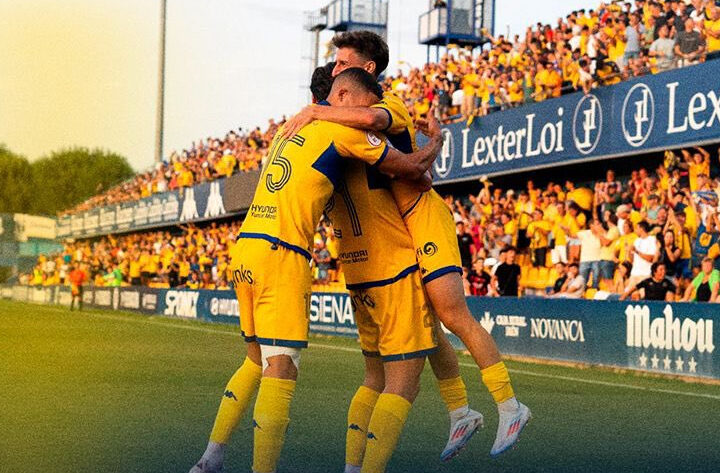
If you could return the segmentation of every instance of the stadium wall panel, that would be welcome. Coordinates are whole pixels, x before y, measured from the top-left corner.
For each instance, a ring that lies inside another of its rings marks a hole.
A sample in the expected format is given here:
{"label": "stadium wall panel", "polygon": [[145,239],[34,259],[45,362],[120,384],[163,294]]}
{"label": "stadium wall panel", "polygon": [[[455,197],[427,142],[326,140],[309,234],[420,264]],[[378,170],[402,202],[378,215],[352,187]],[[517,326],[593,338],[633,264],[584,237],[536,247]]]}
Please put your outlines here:
{"label": "stadium wall panel", "polygon": [[[719,305],[703,303],[685,303],[637,302],[469,297],[468,303],[475,318],[496,340],[501,351],[507,354],[562,361],[586,363],[667,374],[720,379],[720,358],[715,354],[716,342],[714,327],[720,323]],[[83,295],[86,306],[114,310],[123,310],[233,324],[239,324],[238,304],[232,291],[179,290],[131,287],[105,288],[87,287]],[[310,306],[310,328],[313,333],[341,336],[357,336],[350,298],[346,293],[313,292]],[[31,287],[7,285],[0,287],[0,297],[35,303],[70,305],[70,290],[66,286]],[[458,348],[464,348],[455,335],[449,334],[450,341]]]}
{"label": "stadium wall panel", "polygon": [[248,210],[252,202],[257,185],[261,174],[260,170],[243,173],[238,173],[233,175],[226,180],[223,193],[225,207],[228,212],[244,212]]}
{"label": "stadium wall panel", "polygon": [[202,183],[187,188],[156,194],[150,197],[135,201],[97,208],[69,216],[59,218],[57,224],[57,238],[83,238],[114,233],[151,229],[184,223],[206,221],[239,214],[239,212],[228,209],[228,196],[225,188],[227,179],[222,178],[214,181]]}
{"label": "stadium wall panel", "polygon": [[650,75],[595,89],[586,95],[580,92],[476,118],[469,127],[464,122],[444,126],[445,145],[434,165],[435,184],[442,184],[476,179],[482,175],[490,176],[615,157],[630,159],[635,155],[675,148],[708,144],[720,141],[720,59],[655,75]]}

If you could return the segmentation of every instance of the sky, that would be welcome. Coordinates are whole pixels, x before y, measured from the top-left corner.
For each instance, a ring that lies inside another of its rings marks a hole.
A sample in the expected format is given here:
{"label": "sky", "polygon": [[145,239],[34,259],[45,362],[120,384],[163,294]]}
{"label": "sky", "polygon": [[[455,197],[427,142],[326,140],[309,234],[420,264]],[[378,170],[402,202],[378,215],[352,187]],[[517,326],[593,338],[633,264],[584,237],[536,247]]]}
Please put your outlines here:
{"label": "sky", "polygon": [[[0,142],[33,160],[59,148],[76,145],[103,148],[125,155],[136,170],[144,170],[153,164],[158,75],[160,2],[156,0],[0,0]],[[310,71],[311,35],[303,30],[303,12],[325,6],[330,0],[168,0],[166,50],[166,73],[164,154],[190,146],[194,140],[210,136],[222,136],[231,129],[265,126],[269,118],[294,113],[308,101],[307,85]],[[402,61],[419,67],[426,61],[426,48],[417,43],[418,16],[428,8],[428,0],[389,0],[388,41],[391,52],[389,72],[396,71]],[[496,8],[496,33],[522,34],[526,27],[538,21],[553,22],[573,9],[597,7],[598,0],[498,0]],[[329,33],[322,36],[321,43],[328,41]]]}

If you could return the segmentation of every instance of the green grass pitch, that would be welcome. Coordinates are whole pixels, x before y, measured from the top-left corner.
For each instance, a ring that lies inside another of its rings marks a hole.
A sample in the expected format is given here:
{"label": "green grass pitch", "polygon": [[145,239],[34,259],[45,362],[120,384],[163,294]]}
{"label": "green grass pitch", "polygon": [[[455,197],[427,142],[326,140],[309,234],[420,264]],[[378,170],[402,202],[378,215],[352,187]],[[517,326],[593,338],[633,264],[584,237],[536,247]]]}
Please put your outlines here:
{"label": "green grass pitch", "polygon": [[[237,327],[212,325],[193,321],[89,310],[79,313],[63,308],[0,301],[0,473],[56,472],[186,472],[203,452],[225,382],[243,359],[244,349]],[[523,434],[518,448],[492,460],[488,455],[495,433],[497,418],[493,404],[469,358],[461,355],[462,373],[468,387],[472,405],[486,415],[486,424],[460,456],[443,465],[438,458],[446,440],[448,420],[429,369],[425,370],[420,393],[387,472],[424,472],[617,471],[720,471],[720,387],[590,369],[581,369],[513,362],[508,363],[518,396],[533,410],[534,418]],[[309,349],[304,352],[298,390],[292,408],[292,420],[278,472],[341,472],[343,467],[346,406],[362,376],[362,359],[354,340],[313,338]],[[226,472],[250,471],[252,432],[250,418],[246,416],[234,436],[227,454]]]}

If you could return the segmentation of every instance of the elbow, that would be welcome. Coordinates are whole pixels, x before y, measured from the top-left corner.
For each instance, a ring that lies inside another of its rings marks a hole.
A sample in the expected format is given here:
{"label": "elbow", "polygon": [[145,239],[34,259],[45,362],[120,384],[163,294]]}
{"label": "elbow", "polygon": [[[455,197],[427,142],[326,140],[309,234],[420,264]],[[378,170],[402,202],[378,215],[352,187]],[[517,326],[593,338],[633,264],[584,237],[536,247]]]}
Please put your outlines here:
{"label": "elbow", "polygon": [[388,125],[388,120],[385,112],[377,113],[372,112],[366,119],[366,125],[367,129],[378,131],[383,131],[387,129]]}

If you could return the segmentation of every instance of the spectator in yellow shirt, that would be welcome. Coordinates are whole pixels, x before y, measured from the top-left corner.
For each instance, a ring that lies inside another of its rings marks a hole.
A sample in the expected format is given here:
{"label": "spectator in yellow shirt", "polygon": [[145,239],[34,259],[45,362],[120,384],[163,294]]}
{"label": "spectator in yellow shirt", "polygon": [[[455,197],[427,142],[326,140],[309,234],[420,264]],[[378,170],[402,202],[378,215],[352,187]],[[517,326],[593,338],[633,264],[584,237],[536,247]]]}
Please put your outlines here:
{"label": "spectator in yellow shirt", "polygon": [[549,243],[549,236],[551,229],[551,223],[543,219],[544,215],[542,210],[537,209],[532,212],[532,219],[527,228],[527,234],[530,240],[530,247],[533,266],[538,267],[542,267],[546,266],[546,260]]}

